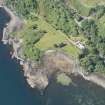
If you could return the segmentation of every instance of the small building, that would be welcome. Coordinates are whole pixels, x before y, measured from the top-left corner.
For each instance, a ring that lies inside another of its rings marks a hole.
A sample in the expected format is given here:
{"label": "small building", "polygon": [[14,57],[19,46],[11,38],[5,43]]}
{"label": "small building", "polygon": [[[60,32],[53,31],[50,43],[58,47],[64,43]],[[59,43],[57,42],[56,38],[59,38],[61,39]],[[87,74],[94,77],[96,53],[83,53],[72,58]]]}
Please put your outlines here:
{"label": "small building", "polygon": [[80,41],[76,41],[75,44],[79,49],[84,49],[85,47]]}

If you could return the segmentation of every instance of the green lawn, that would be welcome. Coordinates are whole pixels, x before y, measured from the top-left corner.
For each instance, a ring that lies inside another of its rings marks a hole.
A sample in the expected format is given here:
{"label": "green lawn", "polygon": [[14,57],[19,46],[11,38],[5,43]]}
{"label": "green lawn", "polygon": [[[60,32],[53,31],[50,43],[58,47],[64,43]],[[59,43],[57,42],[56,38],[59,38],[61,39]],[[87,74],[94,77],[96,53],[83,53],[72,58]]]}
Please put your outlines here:
{"label": "green lawn", "polygon": [[64,42],[65,41],[65,37],[60,34],[61,33],[55,32],[49,32],[35,45],[38,47],[42,49],[43,49],[53,48],[54,46],[54,44],[59,44],[57,43]]}
{"label": "green lawn", "polygon": [[62,50],[68,54],[69,54],[73,57],[76,57],[77,59],[79,52],[80,54],[80,49],[79,49],[76,47],[70,44],[70,45],[65,46]]}

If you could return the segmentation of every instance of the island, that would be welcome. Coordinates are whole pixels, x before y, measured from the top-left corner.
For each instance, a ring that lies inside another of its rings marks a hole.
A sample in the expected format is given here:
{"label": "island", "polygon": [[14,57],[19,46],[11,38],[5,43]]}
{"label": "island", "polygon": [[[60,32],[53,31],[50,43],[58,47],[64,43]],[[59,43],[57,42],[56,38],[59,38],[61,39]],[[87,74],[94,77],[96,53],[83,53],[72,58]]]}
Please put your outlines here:
{"label": "island", "polygon": [[16,58],[19,61],[23,68],[24,76],[26,77],[28,84],[33,88],[44,89],[49,85],[50,80],[53,76],[60,82],[64,85],[68,85],[73,81],[69,78],[71,74],[80,75],[85,79],[93,82],[105,88],[105,34],[104,36],[105,30],[105,5],[104,0],[94,0],[92,3],[91,0],[20,0],[15,1],[11,0],[4,0],[0,2],[0,9],[4,9],[7,13],[11,19],[7,22],[5,27],[3,31],[3,36],[2,40],[4,44],[8,44],[12,46],[12,58]]}

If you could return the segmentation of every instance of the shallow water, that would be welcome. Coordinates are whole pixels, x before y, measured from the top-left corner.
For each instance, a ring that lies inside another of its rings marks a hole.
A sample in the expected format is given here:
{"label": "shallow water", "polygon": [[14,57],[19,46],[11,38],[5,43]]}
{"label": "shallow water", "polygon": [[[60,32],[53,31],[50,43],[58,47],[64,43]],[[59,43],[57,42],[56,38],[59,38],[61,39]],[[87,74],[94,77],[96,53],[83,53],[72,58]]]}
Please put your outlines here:
{"label": "shallow water", "polygon": [[[105,89],[102,88],[90,82],[86,81],[80,77],[71,76],[72,78],[73,83],[70,86],[66,87],[56,83],[55,80],[52,80],[50,84],[46,89],[43,96],[42,97],[36,89],[31,89],[28,85],[25,79],[23,74],[22,69],[16,61],[17,60],[11,59],[10,53],[10,49],[9,46],[5,45],[7,46],[3,45],[0,41],[0,105],[105,105]],[[4,23],[6,22],[8,18],[5,18],[6,16],[4,12],[0,10],[0,28],[1,32],[0,34],[2,37],[2,30],[5,25]]]}

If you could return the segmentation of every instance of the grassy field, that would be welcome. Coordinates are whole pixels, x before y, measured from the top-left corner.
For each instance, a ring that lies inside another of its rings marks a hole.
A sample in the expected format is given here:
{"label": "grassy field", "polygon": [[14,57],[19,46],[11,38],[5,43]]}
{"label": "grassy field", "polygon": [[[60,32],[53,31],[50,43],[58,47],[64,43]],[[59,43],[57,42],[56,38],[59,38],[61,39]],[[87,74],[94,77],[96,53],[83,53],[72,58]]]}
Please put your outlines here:
{"label": "grassy field", "polygon": [[91,7],[88,7],[84,5],[83,6],[82,0],[68,0],[70,1],[70,5],[74,7],[74,8],[78,10],[78,12],[79,12],[83,15],[88,15],[90,8]]}
{"label": "grassy field", "polygon": [[80,53],[80,50],[76,47],[70,44],[68,45],[61,49],[69,55],[70,54],[72,56],[77,58],[79,53]]}
{"label": "grassy field", "polygon": [[77,9],[82,15],[88,15],[89,11],[92,7],[97,5],[98,4],[105,4],[105,0],[68,0],[70,1],[70,5]]}
{"label": "grassy field", "polygon": [[90,6],[96,6],[98,4],[105,4],[105,0],[82,0],[85,5]]}
{"label": "grassy field", "polygon": [[45,49],[52,48],[54,47],[52,46],[56,43],[59,43],[65,41],[65,37],[66,37],[64,34],[59,31],[57,31],[49,24],[41,18],[35,23],[39,26],[37,27],[42,30],[43,29],[44,31],[45,29],[47,33],[45,34],[43,38],[41,38],[41,40],[35,45],[38,47],[45,50]]}
{"label": "grassy field", "polygon": [[41,38],[40,41],[35,44],[35,46],[43,50],[48,50],[46,49],[54,48],[54,44],[59,44],[63,42],[63,43],[67,43],[67,45],[65,47],[61,48],[58,49],[61,50],[62,50],[66,52],[66,53],[71,55],[72,56],[76,56],[77,57],[80,51],[80,50],[73,45],[69,43],[67,39],[69,38],[65,35],[65,34],[58,30],[58,31],[55,29],[45,21],[41,18],[39,18],[39,20],[35,23],[39,26],[37,27],[42,30],[43,29],[44,31],[45,29],[47,33],[44,35],[45,36]]}

